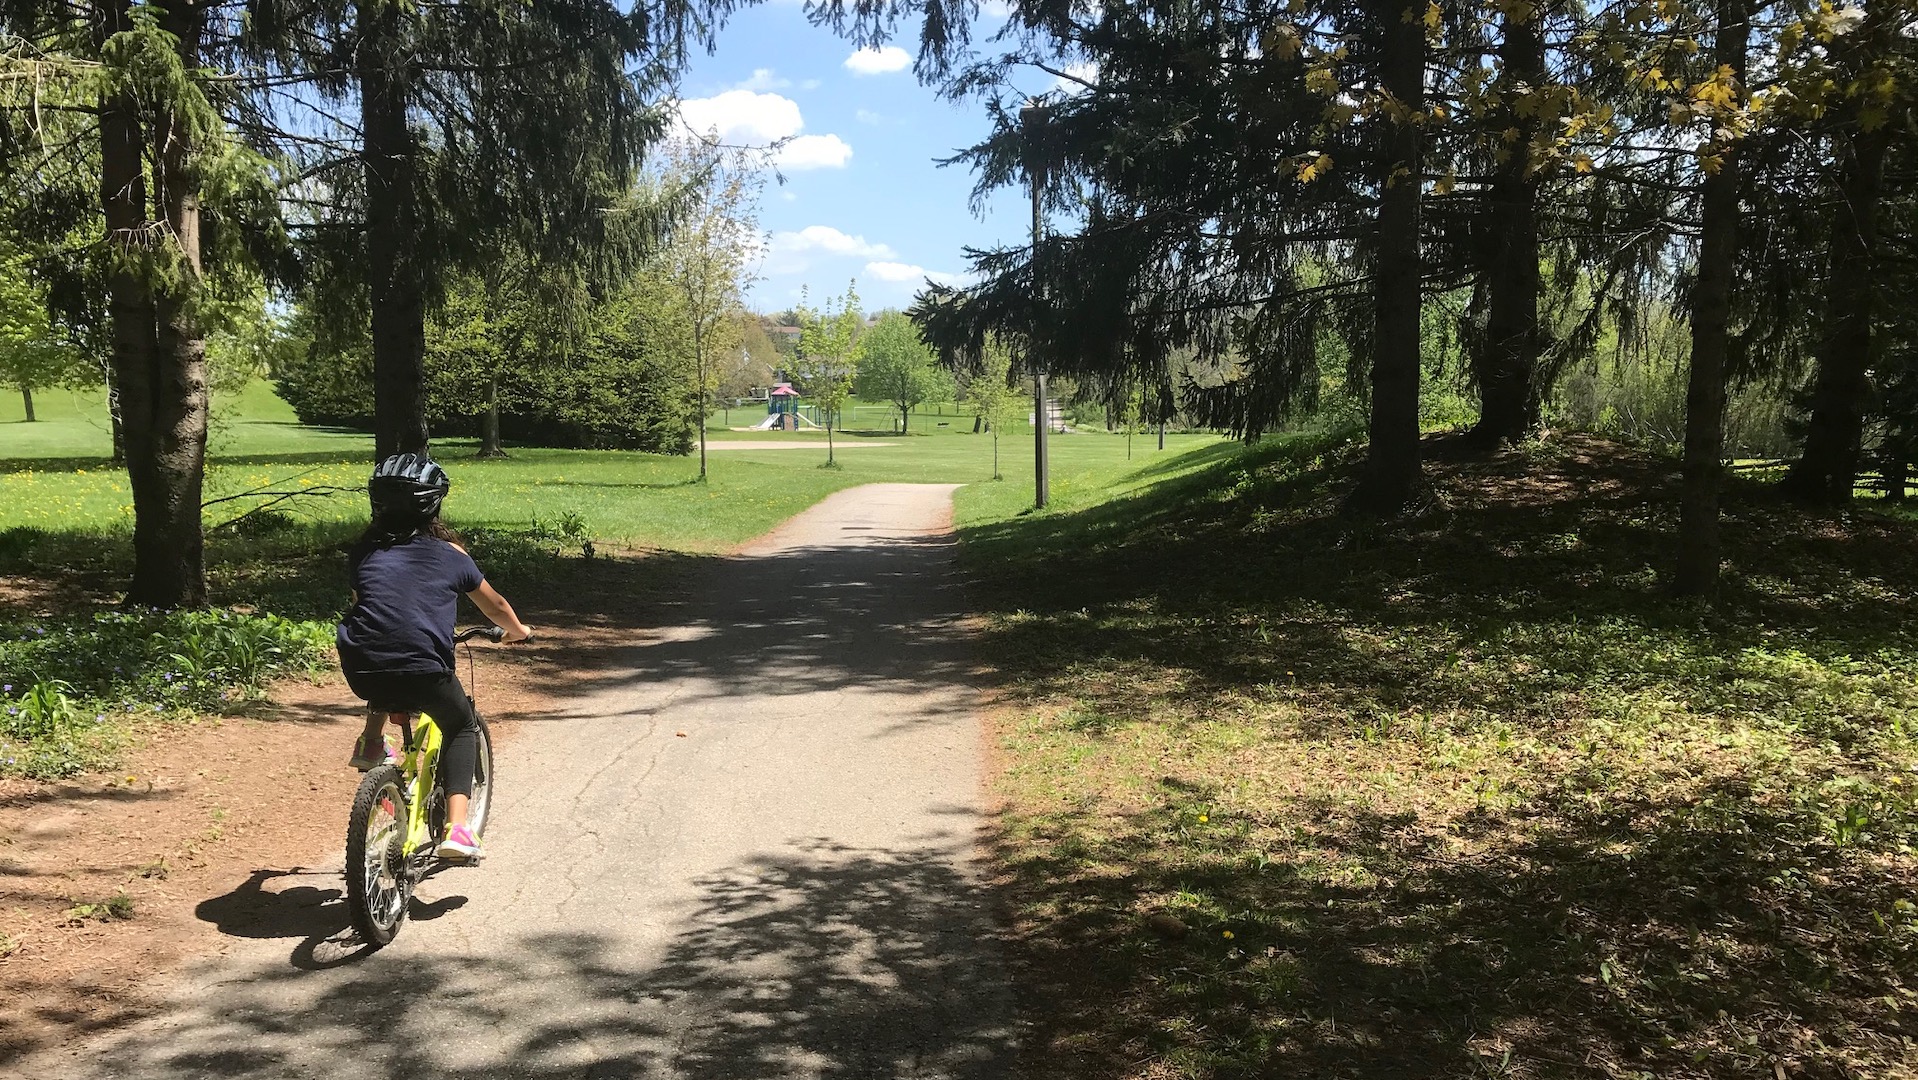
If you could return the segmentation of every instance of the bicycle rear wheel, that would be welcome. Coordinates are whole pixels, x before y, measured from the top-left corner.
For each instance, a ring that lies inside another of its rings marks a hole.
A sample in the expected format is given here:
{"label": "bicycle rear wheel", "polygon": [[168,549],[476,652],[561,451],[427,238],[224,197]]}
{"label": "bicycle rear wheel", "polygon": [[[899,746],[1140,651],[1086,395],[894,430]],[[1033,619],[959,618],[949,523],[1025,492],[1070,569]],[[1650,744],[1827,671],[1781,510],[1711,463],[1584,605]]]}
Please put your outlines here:
{"label": "bicycle rear wheel", "polygon": [[406,919],[414,884],[404,852],[408,816],[400,769],[384,764],[366,773],[356,794],[348,825],[345,869],[349,906],[354,925],[364,941],[376,947],[390,943]]}

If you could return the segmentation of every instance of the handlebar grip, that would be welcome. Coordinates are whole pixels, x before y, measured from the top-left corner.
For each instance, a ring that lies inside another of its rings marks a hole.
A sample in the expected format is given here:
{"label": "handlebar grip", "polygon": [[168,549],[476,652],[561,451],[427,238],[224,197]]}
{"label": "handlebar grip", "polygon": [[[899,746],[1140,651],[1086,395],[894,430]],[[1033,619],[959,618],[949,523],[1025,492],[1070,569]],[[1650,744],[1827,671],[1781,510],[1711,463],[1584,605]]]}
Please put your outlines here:
{"label": "handlebar grip", "polygon": [[495,643],[501,642],[506,634],[505,629],[495,626],[474,627],[458,633],[455,637],[455,643],[463,643],[477,637],[483,637]]}

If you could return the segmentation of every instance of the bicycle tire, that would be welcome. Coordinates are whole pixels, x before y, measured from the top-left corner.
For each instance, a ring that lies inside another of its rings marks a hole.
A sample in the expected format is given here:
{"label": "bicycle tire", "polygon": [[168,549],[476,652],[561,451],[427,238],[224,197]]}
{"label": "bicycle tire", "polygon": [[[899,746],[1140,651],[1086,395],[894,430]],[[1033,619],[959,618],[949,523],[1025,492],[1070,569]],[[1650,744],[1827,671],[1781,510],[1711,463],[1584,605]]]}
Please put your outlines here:
{"label": "bicycle tire", "polygon": [[476,765],[474,783],[469,803],[468,828],[477,837],[483,838],[495,791],[495,773],[490,731],[485,721],[476,715]]}
{"label": "bicycle tire", "polygon": [[391,942],[406,921],[414,886],[403,851],[407,820],[403,773],[395,766],[382,765],[366,773],[356,794],[348,824],[345,873],[350,913],[355,928],[366,943],[378,948]]}

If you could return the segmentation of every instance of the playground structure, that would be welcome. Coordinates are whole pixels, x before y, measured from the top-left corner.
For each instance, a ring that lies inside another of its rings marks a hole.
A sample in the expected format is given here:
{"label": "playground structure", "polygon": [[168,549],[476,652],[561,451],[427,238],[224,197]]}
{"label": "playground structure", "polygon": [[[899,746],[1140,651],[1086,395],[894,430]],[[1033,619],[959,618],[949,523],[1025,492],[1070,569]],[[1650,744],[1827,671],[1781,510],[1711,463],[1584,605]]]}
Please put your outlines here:
{"label": "playground structure", "polygon": [[752,430],[770,430],[797,431],[802,423],[813,428],[819,426],[813,419],[803,414],[799,402],[800,395],[789,383],[782,381],[772,388],[767,395],[768,415],[764,420],[753,426]]}

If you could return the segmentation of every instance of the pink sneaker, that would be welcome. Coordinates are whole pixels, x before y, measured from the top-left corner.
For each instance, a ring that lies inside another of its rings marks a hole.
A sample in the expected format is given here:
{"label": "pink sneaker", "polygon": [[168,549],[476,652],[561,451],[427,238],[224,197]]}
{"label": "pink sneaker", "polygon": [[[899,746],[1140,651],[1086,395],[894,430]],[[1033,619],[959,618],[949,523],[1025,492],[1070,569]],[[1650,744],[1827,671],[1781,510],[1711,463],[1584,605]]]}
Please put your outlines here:
{"label": "pink sneaker", "polygon": [[477,860],[481,854],[479,840],[463,825],[456,825],[449,829],[445,838],[434,852],[436,856],[443,859],[466,860]]}

